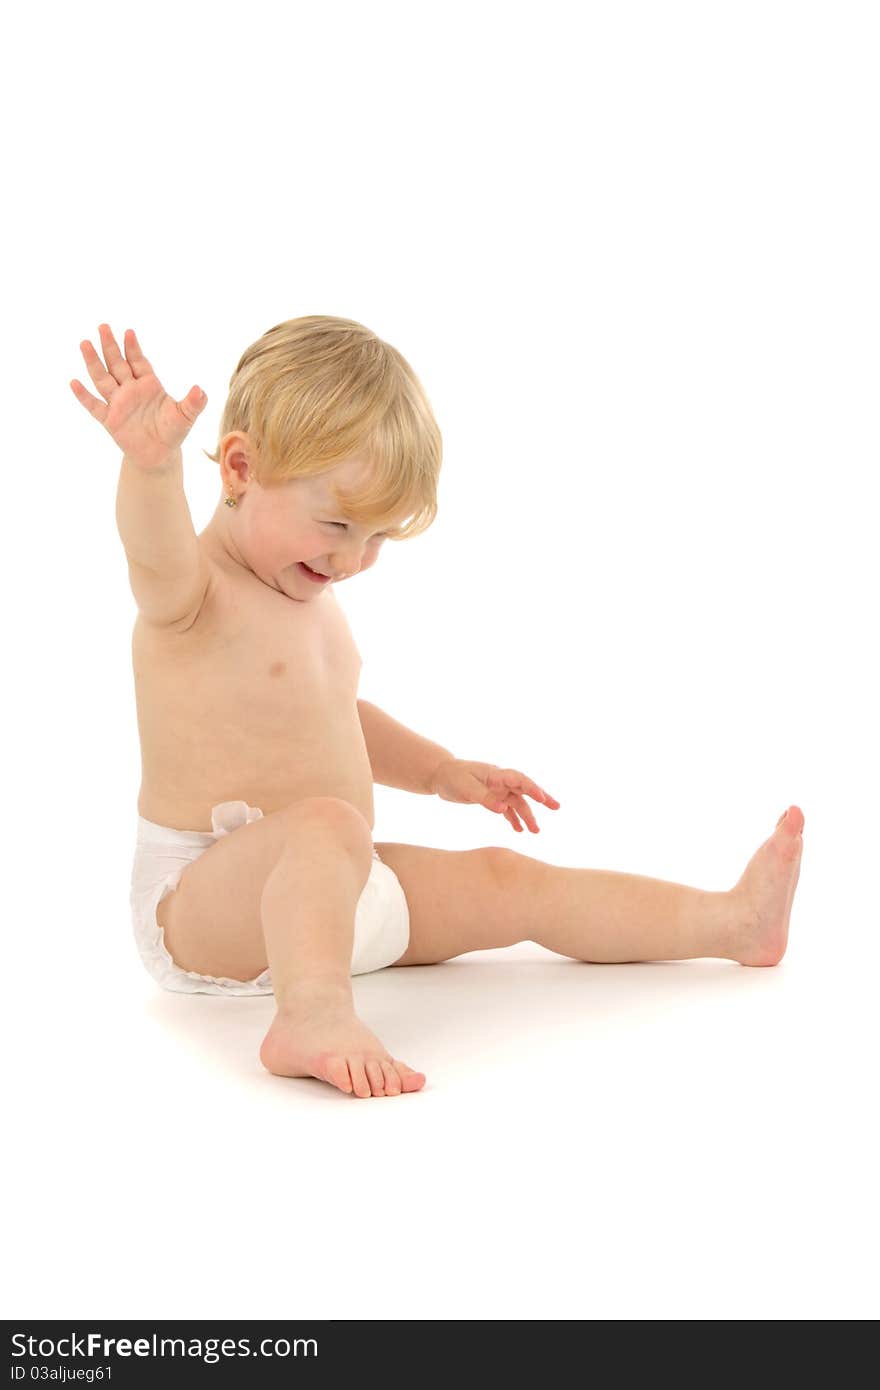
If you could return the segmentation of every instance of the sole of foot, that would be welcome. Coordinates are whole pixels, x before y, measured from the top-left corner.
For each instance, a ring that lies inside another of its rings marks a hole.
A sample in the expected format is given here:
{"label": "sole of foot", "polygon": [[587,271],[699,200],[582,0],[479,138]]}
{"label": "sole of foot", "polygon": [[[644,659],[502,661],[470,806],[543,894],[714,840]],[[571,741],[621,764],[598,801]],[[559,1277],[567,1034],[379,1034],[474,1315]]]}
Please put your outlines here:
{"label": "sole of foot", "polygon": [[799,875],[803,844],[802,833],[806,819],[798,806],[791,806],[781,815],[773,833],[755,853],[732,892],[744,905],[744,924],[733,956],[744,966],[774,966],[781,960],[787,947],[791,909]]}

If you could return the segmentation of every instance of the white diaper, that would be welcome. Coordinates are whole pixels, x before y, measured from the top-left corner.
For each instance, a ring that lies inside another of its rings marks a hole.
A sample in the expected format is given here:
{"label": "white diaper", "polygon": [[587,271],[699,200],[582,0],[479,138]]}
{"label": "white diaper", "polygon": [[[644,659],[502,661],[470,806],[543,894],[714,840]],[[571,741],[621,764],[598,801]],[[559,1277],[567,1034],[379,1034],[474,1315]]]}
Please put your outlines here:
{"label": "white diaper", "polygon": [[[164,896],[176,888],[184,869],[218,839],[243,825],[262,818],[262,811],[242,801],[228,801],[212,807],[212,832],[167,828],[138,816],[137,837],[132,873],[130,899],[135,942],[147,970],[161,986],[171,991],[237,995],[271,994],[272,990],[269,968],[250,981],[205,975],[183,969],[174,962],[164,942],[164,933],[156,919],[156,908]],[[351,975],[367,973],[388,967],[405,952],[409,939],[409,912],[403,888],[393,870],[380,859],[374,847],[372,869],[356,906]]]}

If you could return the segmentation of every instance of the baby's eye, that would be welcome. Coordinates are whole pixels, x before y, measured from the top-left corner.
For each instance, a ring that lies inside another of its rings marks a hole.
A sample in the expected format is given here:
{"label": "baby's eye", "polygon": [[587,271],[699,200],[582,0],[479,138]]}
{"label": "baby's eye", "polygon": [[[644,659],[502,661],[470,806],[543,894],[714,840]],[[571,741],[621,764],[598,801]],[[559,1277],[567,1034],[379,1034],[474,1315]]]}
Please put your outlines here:
{"label": "baby's eye", "polygon": [[[334,526],[340,526],[345,530],[347,527],[348,523],[345,523],[333,521],[327,521],[322,524]],[[376,533],[372,539],[387,539],[387,533]]]}

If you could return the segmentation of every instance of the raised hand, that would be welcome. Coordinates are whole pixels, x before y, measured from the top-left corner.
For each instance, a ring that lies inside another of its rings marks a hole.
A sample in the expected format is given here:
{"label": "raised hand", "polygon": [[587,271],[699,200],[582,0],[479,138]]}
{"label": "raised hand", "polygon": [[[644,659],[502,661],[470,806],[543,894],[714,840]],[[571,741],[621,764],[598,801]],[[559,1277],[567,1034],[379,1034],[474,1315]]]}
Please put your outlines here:
{"label": "raised hand", "polygon": [[90,377],[103,399],[97,399],[76,378],[69,383],[77,399],[105,428],[128,459],[146,470],[166,467],[170,457],[180,446],[207,402],[207,396],[195,385],[179,403],[167,394],[144,355],[133,329],[126,329],[124,336],[125,352],[123,356],[108,324],[100,324],[99,330],[105,362],[87,339],[80,346]]}

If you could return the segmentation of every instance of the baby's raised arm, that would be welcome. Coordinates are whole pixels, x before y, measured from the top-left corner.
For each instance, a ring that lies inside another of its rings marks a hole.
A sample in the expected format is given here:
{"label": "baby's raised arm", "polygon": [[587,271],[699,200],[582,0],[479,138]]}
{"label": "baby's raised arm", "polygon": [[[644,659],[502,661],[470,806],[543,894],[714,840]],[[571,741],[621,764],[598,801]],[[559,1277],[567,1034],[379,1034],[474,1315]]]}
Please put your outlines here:
{"label": "baby's raised arm", "polygon": [[98,326],[106,364],[86,339],[80,345],[88,372],[104,400],[94,398],[77,379],[69,383],[77,399],[102,424],[123,452],[116,504],[117,527],[128,559],[130,585],[139,609],[148,621],[164,626],[185,621],[197,611],[207,587],[208,571],[196,537],[184,491],[181,445],[208,399],[195,385],[179,403],[167,394],[143,354],[133,329],[125,330],[123,357],[108,324]]}

